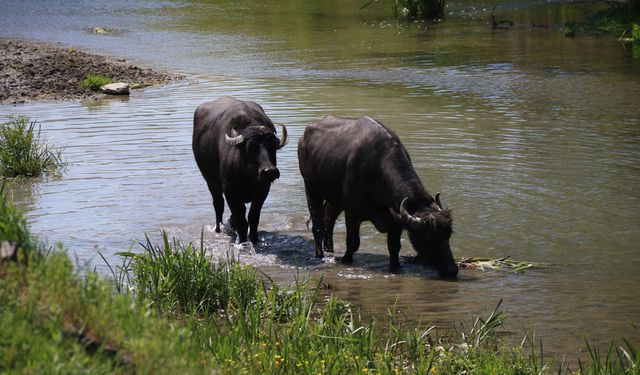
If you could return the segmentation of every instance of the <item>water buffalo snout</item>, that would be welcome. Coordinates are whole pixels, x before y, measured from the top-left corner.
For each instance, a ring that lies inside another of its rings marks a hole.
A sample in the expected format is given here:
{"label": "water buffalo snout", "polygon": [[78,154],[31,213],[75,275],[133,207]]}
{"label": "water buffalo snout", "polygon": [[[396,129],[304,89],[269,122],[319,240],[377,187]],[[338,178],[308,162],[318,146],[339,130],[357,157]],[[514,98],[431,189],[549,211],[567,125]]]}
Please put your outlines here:
{"label": "water buffalo snout", "polygon": [[261,170],[260,171],[259,176],[261,180],[271,182],[279,178],[280,174],[279,170],[276,168],[265,168]]}

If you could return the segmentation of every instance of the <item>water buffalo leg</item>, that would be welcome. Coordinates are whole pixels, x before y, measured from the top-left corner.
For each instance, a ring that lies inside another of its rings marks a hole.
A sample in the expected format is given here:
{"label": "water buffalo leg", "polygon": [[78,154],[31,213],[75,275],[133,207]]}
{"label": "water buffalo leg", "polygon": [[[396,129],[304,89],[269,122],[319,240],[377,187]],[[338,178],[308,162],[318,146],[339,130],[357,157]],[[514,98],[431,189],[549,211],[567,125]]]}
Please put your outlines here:
{"label": "water buffalo leg", "polygon": [[223,219],[224,205],[224,199],[221,193],[216,193],[218,194],[213,195],[213,203],[216,216],[216,222],[215,231],[220,234],[220,223],[221,225]]}
{"label": "water buffalo leg", "polygon": [[310,192],[308,188],[305,185],[305,191],[306,193],[308,206],[311,217],[312,223],[312,232],[314,237],[315,247],[315,254],[316,258],[322,258],[324,254],[322,248],[323,239],[322,220],[324,211],[323,208],[323,198],[316,196]]}
{"label": "water buffalo leg", "polygon": [[394,273],[398,272],[400,266],[399,257],[399,252],[401,247],[401,243],[400,241],[402,230],[397,230],[393,229],[388,232],[387,237],[387,241],[388,249],[390,257],[390,263],[389,268],[391,273]]}
{"label": "water buffalo leg", "polygon": [[229,206],[231,213],[230,222],[231,227],[237,232],[239,242],[243,243],[247,241],[248,222],[245,218],[246,207],[243,201],[231,198],[227,195],[227,202]]}
{"label": "water buffalo leg", "polygon": [[358,250],[360,243],[359,230],[361,222],[347,213],[345,211],[345,218],[347,234],[346,243],[347,248],[345,254],[342,259],[342,263],[349,264],[353,261],[353,254]]}
{"label": "water buffalo leg", "polygon": [[333,232],[336,220],[339,215],[341,211],[334,205],[328,203],[330,202],[325,202],[324,207],[323,234],[323,250],[329,252],[334,253],[333,238]]}
{"label": "water buffalo leg", "polygon": [[257,243],[259,239],[257,232],[261,209],[263,205],[264,201],[266,197],[266,193],[264,198],[253,201],[250,208],[248,216],[249,228],[249,238],[252,243]]}
{"label": "water buffalo leg", "polygon": [[220,190],[216,189],[212,184],[208,183],[208,187],[211,194],[212,195],[213,205],[216,217],[216,222],[215,231],[220,234],[220,225],[223,219],[224,205],[224,199]]}

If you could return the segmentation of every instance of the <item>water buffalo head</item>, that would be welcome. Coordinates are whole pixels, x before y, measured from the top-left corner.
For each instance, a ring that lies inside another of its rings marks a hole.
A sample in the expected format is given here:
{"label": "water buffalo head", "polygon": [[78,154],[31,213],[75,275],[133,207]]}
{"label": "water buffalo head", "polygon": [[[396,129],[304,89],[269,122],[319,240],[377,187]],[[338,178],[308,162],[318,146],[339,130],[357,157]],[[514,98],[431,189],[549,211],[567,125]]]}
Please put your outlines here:
{"label": "water buffalo head", "polygon": [[407,208],[408,198],[406,198],[400,203],[399,211],[391,210],[397,222],[408,230],[409,238],[414,248],[418,253],[418,258],[428,265],[436,268],[440,277],[451,278],[455,278],[458,272],[458,268],[453,258],[449,243],[449,240],[452,233],[452,216],[450,210],[442,208],[438,193],[432,204],[417,208],[411,214]]}
{"label": "water buffalo head", "polygon": [[225,141],[228,145],[241,148],[241,154],[247,165],[245,167],[249,170],[257,170],[258,180],[265,182],[271,182],[279,178],[280,173],[276,165],[276,151],[282,148],[287,142],[287,128],[282,124],[282,140],[278,139],[274,130],[266,126],[257,124],[252,124],[239,131],[233,128],[229,134],[225,134]]}

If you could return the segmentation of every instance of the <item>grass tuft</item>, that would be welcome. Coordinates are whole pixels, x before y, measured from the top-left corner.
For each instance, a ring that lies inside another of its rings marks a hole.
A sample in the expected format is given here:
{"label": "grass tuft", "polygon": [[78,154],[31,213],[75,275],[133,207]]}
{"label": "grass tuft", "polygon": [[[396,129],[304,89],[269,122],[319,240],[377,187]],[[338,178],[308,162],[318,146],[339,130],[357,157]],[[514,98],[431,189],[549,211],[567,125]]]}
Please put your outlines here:
{"label": "grass tuft", "polygon": [[122,253],[127,272],[131,273],[134,287],[134,291],[140,300],[148,300],[160,311],[201,316],[213,314],[220,309],[225,309],[232,305],[236,308],[243,309],[254,299],[258,286],[254,270],[237,262],[215,264],[206,253],[202,239],[200,247],[194,247],[192,243],[184,245],[174,238],[170,241],[166,232],[161,231],[162,246],[154,245],[147,235],[146,242],[140,243],[143,250],[143,254]]}
{"label": "grass tuft", "polygon": [[44,140],[41,136],[41,130],[39,125],[25,116],[11,117],[9,121],[0,125],[0,176],[5,177],[17,177],[21,176],[30,177],[39,177],[44,174],[57,175],[66,164],[62,160],[61,155],[62,149],[55,149]]}
{"label": "grass tuft", "polygon": [[108,76],[96,74],[88,74],[84,80],[80,82],[80,86],[83,88],[98,92],[102,86],[111,83],[112,79]]}

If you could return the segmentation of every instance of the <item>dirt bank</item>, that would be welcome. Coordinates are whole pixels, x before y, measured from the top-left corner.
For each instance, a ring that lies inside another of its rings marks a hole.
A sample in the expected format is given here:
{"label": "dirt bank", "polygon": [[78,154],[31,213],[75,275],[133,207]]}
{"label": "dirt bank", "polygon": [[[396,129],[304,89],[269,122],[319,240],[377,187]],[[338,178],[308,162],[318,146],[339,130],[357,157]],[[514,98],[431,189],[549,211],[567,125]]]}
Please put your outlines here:
{"label": "dirt bank", "polygon": [[93,92],[88,89],[80,87],[80,82],[89,74],[100,74],[108,76],[115,82],[121,81],[127,83],[134,88],[165,83],[183,78],[177,75],[154,71],[150,69],[129,64],[124,59],[117,59],[53,45],[0,38],[0,103],[11,104],[45,100],[78,100],[97,99],[106,95]]}

